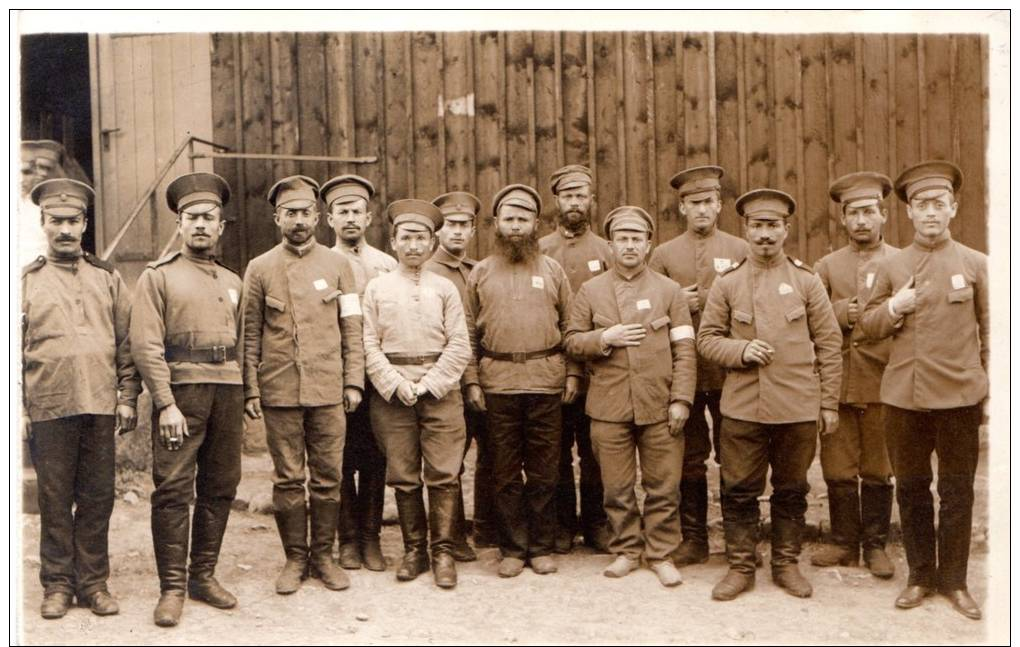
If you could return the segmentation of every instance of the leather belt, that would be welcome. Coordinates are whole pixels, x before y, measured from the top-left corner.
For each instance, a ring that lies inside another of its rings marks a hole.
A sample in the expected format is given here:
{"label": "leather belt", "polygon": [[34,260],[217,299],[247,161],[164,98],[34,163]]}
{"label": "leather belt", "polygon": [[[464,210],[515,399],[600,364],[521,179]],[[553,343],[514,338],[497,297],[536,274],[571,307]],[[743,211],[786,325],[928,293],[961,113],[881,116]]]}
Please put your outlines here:
{"label": "leather belt", "polygon": [[187,362],[220,364],[237,359],[236,347],[218,346],[203,348],[192,348],[173,346],[166,346],[165,351],[165,359],[169,362]]}
{"label": "leather belt", "polygon": [[505,353],[490,351],[482,347],[481,352],[482,356],[503,361],[510,361],[516,363],[525,363],[527,360],[545,358],[560,354],[562,351],[560,347],[553,347],[548,349],[536,351],[518,352]]}
{"label": "leather belt", "polygon": [[426,354],[411,355],[407,354],[385,354],[391,365],[422,365],[427,363],[436,362],[441,357],[441,353],[430,353]]}

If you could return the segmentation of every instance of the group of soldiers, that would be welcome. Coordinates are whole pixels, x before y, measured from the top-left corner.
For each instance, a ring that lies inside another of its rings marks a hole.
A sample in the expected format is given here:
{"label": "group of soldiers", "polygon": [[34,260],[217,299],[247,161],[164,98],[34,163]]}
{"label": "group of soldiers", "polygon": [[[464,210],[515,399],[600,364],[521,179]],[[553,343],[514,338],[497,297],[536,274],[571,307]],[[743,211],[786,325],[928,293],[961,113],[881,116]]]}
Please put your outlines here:
{"label": "group of soldiers", "polygon": [[[153,617],[159,627],[178,624],[186,597],[229,609],[238,602],[213,576],[240,474],[244,417],[263,420],[273,465],[273,508],[286,560],[275,583],[278,594],[294,593],[310,575],[336,591],[351,585],[344,569],[386,570],[379,539],[385,485],[394,489],[404,548],[395,576],[405,582],[431,569],[437,587],[457,584],[456,562],[474,560],[460,487],[467,447],[475,442],[474,544],[500,548],[499,577],[556,572],[555,554],[569,553],[579,532],[590,547],[615,556],[603,574],[618,579],[646,564],[666,587],[682,583],[678,567],[707,561],[708,456],[719,462],[728,571],[711,592],[716,600],[731,600],[753,587],[759,557],[759,502],[771,467],[771,568],[773,581],[795,597],[810,597],[813,588],[798,567],[811,463],[820,437],[833,540],[812,555],[812,564],[856,566],[862,557],[875,577],[893,577],[887,546],[894,476],[910,577],[895,606],[910,609],[938,590],[969,618],[981,617],[966,582],[979,426],[988,392],[988,290],[986,257],[949,236],[963,175],[951,162],[926,162],[904,170],[894,183],[880,173],[852,173],[829,186],[851,242],[810,267],[783,252],[796,201],[778,189],[754,189],[735,201],[745,238],[720,231],[723,168],[687,168],[672,179],[688,230],[652,251],[657,221],[639,206],[621,205],[605,215],[601,238],[592,228],[593,180],[586,166],[567,165],[549,178],[559,217],[554,232],[538,237],[542,198],[533,187],[513,183],[496,193],[489,213],[466,191],[392,202],[385,208],[394,258],[365,242],[375,188],[363,176],[342,175],[320,184],[302,175],[281,179],[267,194],[282,242],[249,263],[243,279],[215,258],[231,189],[217,174],[193,173],[176,178],[165,190],[182,242],[181,249],[148,265],[132,297],[114,267],[81,249],[92,188],[70,179],[45,179],[31,189],[49,249],[22,272],[24,399],[40,497],[42,617],[61,618],[73,600],[102,616],[119,611],[108,589],[107,531],[114,498],[114,437],[133,428],[142,383],[152,396],[152,536],[161,592]],[[881,237],[893,188],[917,231],[908,248],[894,249]],[[480,217],[494,220],[494,252],[478,262],[466,254]],[[337,241],[331,249],[315,240],[320,202]],[[937,534],[930,488],[932,450],[938,454],[939,520]],[[574,445],[580,461],[579,498],[574,479]],[[646,498],[638,506],[637,475]]]}

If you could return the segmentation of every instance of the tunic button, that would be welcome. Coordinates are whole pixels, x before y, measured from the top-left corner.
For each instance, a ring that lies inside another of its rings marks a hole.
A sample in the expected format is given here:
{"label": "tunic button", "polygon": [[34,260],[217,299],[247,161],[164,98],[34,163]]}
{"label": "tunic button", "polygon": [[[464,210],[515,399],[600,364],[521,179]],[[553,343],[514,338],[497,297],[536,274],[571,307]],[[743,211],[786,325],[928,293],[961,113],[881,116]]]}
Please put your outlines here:
{"label": "tunic button", "polygon": [[218,297],[218,301],[222,303],[223,302],[223,298],[222,297]]}
{"label": "tunic button", "polygon": [[859,346],[859,342],[855,341],[851,344],[855,347]]}

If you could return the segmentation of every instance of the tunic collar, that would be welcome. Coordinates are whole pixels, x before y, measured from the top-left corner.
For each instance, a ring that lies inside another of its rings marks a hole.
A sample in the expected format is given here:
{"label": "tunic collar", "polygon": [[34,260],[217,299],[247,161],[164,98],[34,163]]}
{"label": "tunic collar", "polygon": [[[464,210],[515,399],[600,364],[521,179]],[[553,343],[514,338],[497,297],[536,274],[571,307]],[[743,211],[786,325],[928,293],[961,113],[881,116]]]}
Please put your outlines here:
{"label": "tunic collar", "polygon": [[937,237],[934,241],[932,241],[916,233],[913,242],[915,245],[925,250],[932,251],[945,247],[952,239],[950,231],[948,227],[944,232]]}
{"label": "tunic collar", "polygon": [[647,267],[647,263],[643,263],[633,270],[625,270],[618,265],[614,263],[614,272],[617,277],[629,282],[632,282],[643,275]]}
{"label": "tunic collar", "polygon": [[283,240],[281,244],[289,252],[299,257],[303,257],[310,253],[317,243],[316,239],[313,236],[308,242],[300,246],[295,246],[286,239]]}
{"label": "tunic collar", "polygon": [[781,252],[769,259],[762,259],[752,253],[747,256],[748,261],[754,266],[760,268],[772,268],[777,267],[786,262],[786,257],[785,252]]}
{"label": "tunic collar", "polygon": [[466,256],[459,258],[453,255],[440,244],[430,259],[451,269],[457,269],[462,266],[469,268],[473,267],[478,262]]}

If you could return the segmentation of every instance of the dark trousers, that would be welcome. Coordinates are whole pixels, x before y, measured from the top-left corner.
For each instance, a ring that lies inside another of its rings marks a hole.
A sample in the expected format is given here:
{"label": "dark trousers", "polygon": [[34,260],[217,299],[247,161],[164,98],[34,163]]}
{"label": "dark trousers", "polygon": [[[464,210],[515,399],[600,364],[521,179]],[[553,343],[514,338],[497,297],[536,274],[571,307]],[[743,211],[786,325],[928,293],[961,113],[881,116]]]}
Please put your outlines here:
{"label": "dark trousers", "polygon": [[[979,427],[981,419],[981,405],[923,412],[886,406],[887,441],[896,481],[896,498],[899,506],[904,546],[910,571],[909,584],[953,590],[966,588],[974,495],[973,485],[979,454]],[[933,497],[931,492],[932,474],[931,455],[934,450],[938,460],[939,523],[936,536]]]}
{"label": "dark trousers", "polygon": [[820,461],[826,483],[833,484],[847,483],[857,487],[859,478],[865,484],[876,486],[886,486],[890,484],[891,468],[888,455],[883,417],[883,405],[879,403],[858,406],[843,404],[839,406],[839,427],[835,433],[821,437]]}
{"label": "dark trousers", "polygon": [[766,424],[739,420],[723,417],[721,434],[722,453],[726,460],[722,464],[723,485],[722,508],[725,522],[757,525],[759,518],[758,497],[764,493],[769,468],[772,468],[770,505],[773,524],[779,519],[803,525],[807,505],[806,496],[810,488],[806,474],[816,453],[817,421],[782,424]]}
{"label": "dark trousers", "polygon": [[366,386],[366,397],[354,412],[346,415],[346,439],[343,453],[340,514],[338,527],[341,542],[378,538],[381,527],[385,488],[386,459],[372,431],[370,411],[370,399],[375,390]]}
{"label": "dark trousers", "polygon": [[84,597],[97,591],[106,590],[106,582],[109,576],[108,529],[114,503],[114,475],[115,453],[114,419],[113,415],[79,415],[31,424],[30,452],[36,469],[41,528],[40,545],[40,581],[46,592],[62,591]]}
{"label": "dark trousers", "polygon": [[[720,438],[722,417],[720,410],[721,391],[697,391],[692,405],[690,415],[685,425],[684,434],[683,480],[705,480],[707,475],[707,461],[714,445],[716,463],[720,464]],[[708,420],[706,416],[711,416],[711,435]]]}
{"label": "dark trousers", "polygon": [[554,497],[558,478],[558,466],[561,447],[561,399],[559,394],[506,394],[486,393],[485,398],[488,412],[489,434],[493,458],[494,501],[499,526],[501,551],[504,557],[526,558],[547,555],[553,551],[556,517]]}
{"label": "dark trousers", "polygon": [[569,533],[573,537],[578,530],[577,493],[575,486],[573,462],[573,448],[576,442],[580,471],[580,527],[586,538],[591,538],[599,527],[607,523],[606,514],[602,504],[603,496],[603,484],[591,437],[591,421],[585,412],[585,397],[582,393],[573,403],[562,405],[562,430],[559,475],[556,498],[557,516],[560,529]]}
{"label": "dark trousers", "polygon": [[274,511],[281,512],[304,506],[306,501],[305,488],[307,463],[308,498],[317,501],[339,502],[340,492],[341,466],[346,433],[345,413],[341,404],[314,407],[263,407],[268,447],[274,463],[273,488]]}
{"label": "dark trousers", "polygon": [[486,412],[478,412],[466,407],[464,411],[467,435],[465,445],[465,455],[473,440],[476,448],[473,497],[473,523],[476,533],[495,532],[496,519],[493,509],[492,452],[488,436]]}

